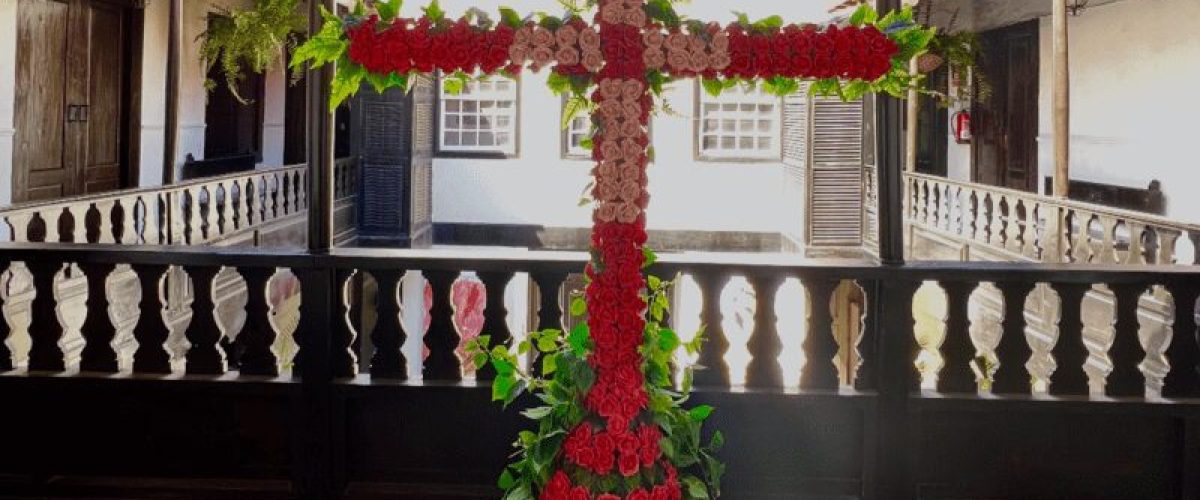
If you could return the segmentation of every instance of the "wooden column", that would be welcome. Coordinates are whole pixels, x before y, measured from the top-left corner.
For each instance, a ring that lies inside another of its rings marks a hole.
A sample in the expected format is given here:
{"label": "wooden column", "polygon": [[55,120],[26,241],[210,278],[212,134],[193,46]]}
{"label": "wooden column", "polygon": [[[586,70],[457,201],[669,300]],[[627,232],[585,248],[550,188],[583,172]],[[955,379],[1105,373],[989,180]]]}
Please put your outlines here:
{"label": "wooden column", "polygon": [[1051,0],[1053,4],[1052,16],[1053,22],[1052,36],[1053,42],[1053,88],[1054,166],[1054,196],[1064,198],[1068,196],[1069,166],[1070,119],[1069,53],[1068,44],[1067,0]]}
{"label": "wooden column", "polygon": [[[917,89],[914,87],[909,89],[907,97],[906,108],[907,117],[906,115],[905,159],[904,168],[906,172],[915,172],[917,163],[919,114],[920,110],[920,95]],[[910,62],[910,73],[915,75],[918,71],[917,58],[914,57]]]}
{"label": "wooden column", "polygon": [[[335,68],[331,64],[319,69],[310,69],[307,73],[307,101],[308,167],[309,171],[308,190],[308,246],[311,253],[327,253],[332,248],[334,169],[334,116],[328,105]],[[309,1],[309,33],[314,34],[320,31],[323,23],[320,8],[336,13],[336,0]]]}
{"label": "wooden column", "polygon": [[165,103],[163,168],[162,177],[164,185],[174,184],[176,180],[176,158],[179,123],[179,99],[181,52],[183,33],[183,24],[182,20],[183,0],[169,0],[167,61],[165,91]]}

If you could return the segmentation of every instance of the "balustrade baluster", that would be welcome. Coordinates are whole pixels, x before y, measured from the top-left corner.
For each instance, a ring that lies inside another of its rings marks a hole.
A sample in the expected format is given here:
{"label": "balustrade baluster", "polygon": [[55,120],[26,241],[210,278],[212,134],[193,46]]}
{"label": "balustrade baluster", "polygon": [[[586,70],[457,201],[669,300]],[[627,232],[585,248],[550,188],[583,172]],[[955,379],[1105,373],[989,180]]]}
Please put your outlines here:
{"label": "balustrade baluster", "polygon": [[1188,232],[1188,236],[1192,243],[1193,253],[1193,265],[1200,265],[1200,230],[1194,229],[1190,229]]}
{"label": "balustrade baluster", "polygon": [[1042,207],[1038,202],[1028,201],[1026,206],[1023,243],[1024,248],[1023,255],[1039,260],[1043,257],[1039,249],[1041,243],[1038,236],[1038,229]]}
{"label": "balustrade baluster", "polygon": [[1143,265],[1147,263],[1147,259],[1145,253],[1146,248],[1142,239],[1144,234],[1147,230],[1146,225],[1129,219],[1126,224],[1129,230],[1130,236],[1128,264],[1139,264]]}
{"label": "balustrade baluster", "polygon": [[282,215],[281,201],[281,192],[283,188],[283,181],[277,173],[270,174],[271,184],[267,191],[269,198],[266,208],[271,212],[267,220],[274,220]]}
{"label": "balustrade baluster", "polygon": [[989,212],[990,218],[989,222],[990,226],[988,232],[989,236],[988,243],[1003,248],[1005,247],[1005,221],[1006,217],[1005,212],[1005,203],[1006,197],[1003,195],[991,195],[992,205]]}
{"label": "balustrade baluster", "polygon": [[1026,325],[1025,310],[1029,293],[1034,289],[1035,284],[1027,282],[1005,282],[995,283],[1002,293],[1004,305],[1004,315],[1002,325],[1002,335],[997,350],[1000,365],[994,376],[993,392],[1000,394],[1029,394],[1031,390],[1031,376],[1026,367],[1026,363],[1032,355],[1032,351],[1027,340],[1025,331]]}
{"label": "balustrade baluster", "polygon": [[163,319],[163,305],[160,295],[160,285],[169,266],[154,264],[136,264],[132,267],[138,278],[141,290],[141,299],[139,305],[139,317],[132,333],[139,344],[134,355],[133,367],[134,373],[156,373],[165,374],[171,372],[170,357],[164,345],[168,338],[169,330]]}
{"label": "balustrade baluster", "polygon": [[454,381],[462,379],[461,363],[456,353],[461,339],[454,325],[451,299],[452,287],[460,273],[451,271],[429,271],[424,273],[433,291],[433,302],[429,312],[431,320],[429,330],[425,335],[425,344],[429,349],[429,355],[424,364],[423,375],[426,380],[439,380]]}
{"label": "balustrade baluster", "polygon": [[[406,333],[400,321],[400,305],[398,299],[399,287],[404,271],[396,269],[380,269],[370,271],[377,281],[377,322],[371,336],[371,340],[374,347],[371,360],[370,370],[371,378],[403,380],[407,378],[407,362],[401,350],[406,338]],[[433,329],[432,323],[430,329],[425,335],[432,335]]]}
{"label": "balustrade baluster", "polygon": [[277,376],[279,372],[277,359],[271,348],[275,341],[276,334],[269,321],[270,311],[268,283],[276,270],[272,268],[248,267],[239,267],[238,271],[246,282],[247,288],[246,321],[242,331],[238,336],[237,343],[241,345],[240,371],[242,375]]}
{"label": "balustrade baluster", "polygon": [[1165,354],[1171,369],[1164,379],[1162,395],[1169,398],[1200,398],[1200,340],[1197,336],[1196,303],[1200,293],[1200,284],[1194,281],[1184,280],[1167,285],[1173,298],[1175,313],[1172,338]]}
{"label": "balustrade baluster", "polygon": [[783,384],[783,377],[778,358],[783,348],[777,327],[778,320],[775,309],[777,292],[785,277],[777,273],[750,275],[749,280],[755,292],[755,325],[747,344],[752,357],[747,367],[746,386],[758,388],[781,388]]}
{"label": "balustrade baluster", "polygon": [[35,296],[30,306],[31,320],[29,332],[31,342],[28,358],[29,369],[33,371],[65,371],[64,353],[59,344],[64,332],[63,326],[58,318],[55,294],[55,277],[63,268],[63,262],[55,259],[49,253],[46,258],[27,262],[26,266],[32,275],[32,280],[35,290]]}
{"label": "balustrade baluster", "polygon": [[881,283],[877,281],[859,281],[865,296],[863,323],[863,328],[856,347],[861,361],[856,372],[852,368],[849,372],[853,381],[855,389],[862,391],[873,390],[878,388],[877,376],[879,363],[878,346],[881,323],[878,315]]}
{"label": "balustrade baluster", "polygon": [[[531,273],[530,277],[538,288],[539,305],[538,314],[538,330],[554,329],[563,330],[563,310],[560,300],[560,290],[567,277],[567,272],[544,271]],[[542,358],[535,348],[530,351],[535,357],[532,364],[534,372],[541,373],[542,363]]]}
{"label": "balustrade baluster", "polygon": [[1157,239],[1156,246],[1155,264],[1166,265],[1176,264],[1175,247],[1182,233],[1168,228],[1159,226],[1154,228]]}
{"label": "balustrade baluster", "polygon": [[1079,262],[1084,263],[1089,262],[1092,254],[1092,248],[1090,234],[1090,226],[1092,214],[1078,211],[1074,211],[1075,219],[1071,226],[1071,231],[1066,234],[1071,235],[1072,246],[1071,247],[1071,254],[1072,262]]}
{"label": "balustrade baluster", "polygon": [[87,297],[85,321],[81,327],[81,333],[86,343],[81,354],[80,371],[113,373],[119,370],[117,354],[111,344],[117,332],[109,317],[107,291],[107,279],[116,267],[112,264],[83,262],[80,266],[87,280]]}
{"label": "balustrade baluster", "polygon": [[214,191],[214,202],[216,209],[216,233],[222,236],[233,229],[229,221],[227,209],[231,202],[231,193],[224,183],[218,183]]}
{"label": "balustrade baluster", "polygon": [[[492,345],[507,345],[512,337],[506,320],[507,314],[504,300],[505,290],[515,274],[511,272],[480,272],[478,275],[485,288],[486,298],[482,334],[491,336]],[[495,369],[489,364],[476,367],[476,377],[480,380],[490,380],[495,378]]]}
{"label": "balustrade baluster", "polygon": [[720,271],[715,270],[698,273],[693,276],[701,289],[702,300],[701,322],[706,338],[702,346],[698,361],[699,368],[694,375],[695,386],[730,387],[729,369],[724,357],[730,345],[721,325],[722,320],[721,295],[729,280],[729,276]]}
{"label": "balustrade baluster", "polygon": [[244,227],[248,228],[253,227],[257,220],[256,215],[259,205],[259,198],[258,177],[247,178],[244,184],[243,199],[243,205],[245,225]]}
{"label": "balustrade baluster", "polygon": [[1146,285],[1110,284],[1110,288],[1113,292],[1115,303],[1115,321],[1114,328],[1115,334],[1109,354],[1114,369],[1107,378],[1106,393],[1110,396],[1145,396],[1145,378],[1137,366],[1143,361],[1145,354],[1141,347],[1138,334],[1140,327],[1138,316],[1139,300],[1146,289]]}
{"label": "balustrade baluster", "polygon": [[87,232],[87,220],[86,216],[91,205],[88,203],[77,203],[67,207],[66,211],[71,215],[74,221],[73,229],[64,242],[81,243],[88,243]]}
{"label": "balustrade baluster", "polygon": [[226,369],[225,357],[218,345],[222,336],[214,315],[216,310],[213,294],[213,281],[221,268],[204,266],[187,266],[185,269],[191,279],[193,288],[192,317],[186,331],[186,338],[192,344],[186,355],[186,373],[191,374],[212,375],[225,373]]}
{"label": "balustrade baluster", "polygon": [[333,315],[332,362],[331,370],[334,377],[339,378],[347,378],[356,376],[358,372],[358,359],[354,346],[359,333],[355,327],[354,314],[356,310],[353,304],[355,297],[351,289],[357,281],[355,277],[357,271],[350,269],[339,269],[335,271],[334,291],[334,299],[336,308]]}
{"label": "balustrade baluster", "polygon": [[808,390],[837,390],[839,382],[837,367],[834,360],[839,349],[833,330],[833,320],[831,310],[831,300],[838,285],[837,281],[815,276],[801,276],[801,281],[809,295],[810,308],[807,332],[803,345],[806,360],[800,380],[800,388]]}
{"label": "balustrade baluster", "polygon": [[970,335],[969,303],[971,295],[978,286],[977,282],[947,281],[941,283],[947,298],[947,317],[945,323],[945,339],[941,350],[945,363],[939,375],[939,388],[940,392],[963,393],[972,393],[977,391],[976,377],[971,367],[976,354],[976,350]]}
{"label": "balustrade baluster", "polygon": [[[11,329],[8,322],[0,314],[0,373],[7,371],[13,370],[15,366],[15,362],[12,350],[8,346],[7,342],[11,334]],[[6,272],[10,271],[10,262],[6,261],[0,261],[0,276],[3,276]]]}
{"label": "balustrade baluster", "polygon": [[1007,198],[1007,212],[1005,228],[1005,248],[1019,255],[1022,251],[1022,244],[1021,237],[1023,233],[1020,221],[1020,199]]}
{"label": "balustrade baluster", "polygon": [[1083,327],[1081,315],[1081,302],[1086,292],[1090,289],[1089,285],[1072,283],[1056,283],[1052,285],[1059,296],[1061,301],[1058,338],[1052,351],[1057,367],[1050,384],[1050,393],[1056,395],[1086,395],[1089,391],[1089,383],[1087,375],[1083,368],[1089,354],[1083,338]]}
{"label": "balustrade baluster", "polygon": [[966,200],[968,214],[965,216],[967,220],[964,225],[965,236],[970,239],[978,240],[980,230],[979,219],[982,213],[981,200],[975,190],[968,188],[967,193],[967,202]]}
{"label": "balustrade baluster", "polygon": [[137,220],[137,197],[125,197],[121,199],[121,205],[123,209],[123,214],[121,242],[124,244],[135,245],[141,243],[142,235],[140,234],[143,227]]}
{"label": "balustrade baluster", "polygon": [[1118,222],[1116,219],[1105,216],[1098,216],[1102,231],[1102,235],[1098,252],[1098,257],[1092,262],[1106,264],[1112,264],[1123,263],[1117,248],[1115,233]]}
{"label": "balustrade baluster", "polygon": [[[113,244],[117,242],[117,228],[114,227],[113,217],[115,205],[115,200],[97,200],[94,205],[99,214],[99,235],[97,241],[101,244]],[[50,234],[48,229],[48,236]]]}
{"label": "balustrade baluster", "polygon": [[919,187],[916,195],[917,199],[918,214],[917,219],[923,225],[927,226],[929,221],[928,210],[928,191],[929,187],[927,181],[922,180]]}

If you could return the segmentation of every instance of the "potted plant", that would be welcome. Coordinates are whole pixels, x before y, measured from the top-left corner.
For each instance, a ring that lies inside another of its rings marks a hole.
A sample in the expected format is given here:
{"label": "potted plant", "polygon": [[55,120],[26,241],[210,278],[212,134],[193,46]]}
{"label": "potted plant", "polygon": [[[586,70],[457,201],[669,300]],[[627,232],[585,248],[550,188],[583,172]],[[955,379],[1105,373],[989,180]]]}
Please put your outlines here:
{"label": "potted plant", "polygon": [[[957,92],[939,97],[945,104],[957,103],[986,102],[990,96],[992,90],[985,73],[979,66],[983,53],[981,41],[978,34],[971,31],[954,29],[960,12],[956,10],[951,16],[945,30],[939,30],[930,43],[928,51],[917,58],[917,68],[920,73],[927,74],[937,70],[944,64],[948,64],[951,80],[956,83]],[[925,24],[929,23],[933,8],[932,3],[924,10]]]}

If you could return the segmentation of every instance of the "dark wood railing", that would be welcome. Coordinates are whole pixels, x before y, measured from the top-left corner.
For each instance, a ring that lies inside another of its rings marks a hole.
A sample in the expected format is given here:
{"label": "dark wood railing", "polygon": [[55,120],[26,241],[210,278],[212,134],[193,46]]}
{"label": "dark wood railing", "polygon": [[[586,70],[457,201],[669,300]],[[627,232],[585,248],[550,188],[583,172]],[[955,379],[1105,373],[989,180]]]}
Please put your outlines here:
{"label": "dark wood railing", "polygon": [[[1097,267],[1032,264],[926,263],[891,268],[873,264],[792,260],[774,256],[667,256],[650,270],[661,276],[690,275],[699,286],[703,304],[699,320],[709,326],[709,339],[699,357],[698,400],[717,402],[728,414],[717,423],[725,427],[738,457],[759,456],[748,463],[731,456],[730,487],[735,499],[793,491],[889,498],[888,491],[971,492],[979,485],[996,484],[1019,497],[1030,492],[988,475],[995,457],[973,449],[1009,435],[994,452],[1011,461],[999,473],[1018,473],[1051,444],[1087,455],[1055,454],[1063,467],[1103,467],[1103,480],[1067,481],[1066,496],[1113,497],[1098,490],[1121,480],[1122,491],[1149,498],[1156,492],[1195,492],[1200,480],[1195,445],[1200,438],[1200,352],[1195,308],[1200,291],[1200,271],[1178,266]],[[559,287],[583,266],[583,254],[544,252],[410,251],[339,249],[328,255],[214,249],[2,244],[0,263],[27,262],[37,292],[32,305],[27,366],[14,367],[12,353],[0,350],[0,387],[17,390],[0,428],[53,433],[31,418],[99,397],[91,391],[72,404],[70,387],[95,389],[99,379],[118,391],[169,391],[171,402],[186,393],[216,405],[215,394],[265,391],[285,399],[266,421],[278,423],[278,412],[288,412],[293,443],[283,445],[278,473],[309,471],[294,479],[305,492],[340,490],[348,483],[390,481],[486,485],[506,453],[507,432],[521,424],[488,408],[485,395],[464,379],[450,288],[463,272],[473,271],[487,288],[486,332],[499,341],[511,338],[499,293],[517,273],[527,273],[542,293],[535,328],[559,327],[564,319]],[[1049,395],[1035,394],[1027,364],[1032,352],[1026,337],[1025,301],[1037,283],[1049,285],[1062,301]],[[1175,301],[1174,335],[1164,353],[1171,366],[1158,391],[1147,391],[1148,378],[1139,366],[1148,356],[1138,339],[1137,299],[1152,285],[1166,288]],[[919,391],[913,296],[924,282],[938,282],[947,293],[946,338],[939,351],[944,361],[934,390]],[[1106,353],[1113,365],[1101,395],[1090,393],[1084,366],[1089,354],[1079,307],[1086,290],[1104,283],[1116,296],[1115,338]],[[109,310],[120,298],[105,290],[104,279],[124,264],[130,266],[143,290],[136,307],[143,311],[132,332],[137,344],[130,372],[119,374]],[[161,314],[144,314],[163,309],[162,278],[169,269],[183,269],[194,286],[184,365],[174,368],[165,345],[170,331]],[[969,295],[982,283],[992,283],[1003,295],[1002,337],[992,353],[999,366],[980,366],[981,347],[972,340]],[[283,268],[298,276],[300,301],[295,371],[280,360],[271,283]],[[735,314],[719,299],[733,277],[744,277],[754,290],[754,310],[744,343],[751,356],[743,376],[732,372],[726,358],[734,338],[725,331]],[[428,333],[405,331],[397,287],[405,270],[420,270],[434,291]],[[1063,445],[1051,430],[1090,436],[1122,429],[1129,437],[1105,436],[1117,449],[1133,438],[1155,442],[1129,451],[1129,460],[1151,457],[1161,473],[1148,478],[1089,444]],[[221,270],[236,270],[250,290],[240,327],[215,325],[212,285]],[[70,263],[82,271],[88,290],[86,316],[76,324],[55,313],[62,305],[47,290]],[[780,331],[779,312],[804,306],[780,301],[780,285],[790,278],[799,279],[811,304],[804,333]],[[866,296],[866,312],[848,336],[832,303],[846,282],[855,283]],[[354,288],[361,273],[371,274],[381,289],[376,304],[361,304]],[[778,361],[791,335],[803,335],[803,366],[785,366]],[[0,461],[0,467],[54,473],[58,459],[42,455],[38,462]],[[78,327],[84,346],[77,362],[66,358],[61,344]],[[351,318],[364,307],[376,308],[380,319],[365,333]],[[406,357],[402,346],[415,335],[429,352],[422,360]],[[804,458],[782,442],[822,456],[849,452],[855,459]],[[472,414],[495,421],[493,430],[471,429]],[[844,349],[856,350],[853,366],[836,366]],[[12,323],[0,322],[0,347],[14,332]],[[421,366],[422,380],[405,380],[410,363]],[[47,441],[30,438],[13,449],[42,446]],[[421,449],[443,447],[457,462]],[[74,434],[81,444],[102,438]],[[262,409],[263,399],[238,404]],[[145,408],[158,408],[158,401],[138,400]]]}

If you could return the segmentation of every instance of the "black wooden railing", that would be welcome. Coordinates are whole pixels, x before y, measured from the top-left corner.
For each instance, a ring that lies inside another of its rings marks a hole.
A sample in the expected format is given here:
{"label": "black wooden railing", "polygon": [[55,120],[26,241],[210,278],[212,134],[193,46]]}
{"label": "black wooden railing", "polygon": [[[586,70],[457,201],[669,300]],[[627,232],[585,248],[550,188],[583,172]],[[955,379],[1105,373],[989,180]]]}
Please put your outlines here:
{"label": "black wooden railing", "polygon": [[[797,487],[883,498],[896,491],[914,491],[920,484],[958,484],[936,474],[969,466],[951,460],[951,465],[926,471],[930,458],[916,459],[908,446],[928,450],[946,443],[929,432],[952,432],[953,426],[918,427],[913,424],[949,412],[1012,411],[1005,403],[1033,405],[1041,412],[1112,412],[1116,408],[1171,419],[1167,441],[1174,472],[1148,482],[1145,491],[1197,492],[1200,482],[1195,449],[1200,411],[1200,352],[1195,308],[1200,291],[1200,270],[1176,267],[1100,267],[1021,264],[927,263],[890,267],[867,263],[814,262],[771,256],[666,256],[650,270],[660,276],[691,275],[700,286],[703,305],[700,318],[711,336],[700,356],[696,381],[704,397],[720,399],[738,417],[753,421],[742,403],[791,393],[802,405],[855,404],[860,414],[836,425],[862,429],[847,442],[862,449],[862,459],[830,474],[847,479],[806,479]],[[158,290],[169,267],[183,268],[194,282],[193,320],[187,326],[186,372],[167,379],[175,395],[196,383],[223,385],[241,381],[300,386],[295,430],[332,425],[334,434],[303,432],[293,450],[292,477],[305,492],[337,490],[360,476],[387,476],[388,459],[354,454],[355,412],[357,398],[386,397],[386,405],[403,404],[367,388],[397,388],[434,398],[463,379],[450,287],[465,270],[475,272],[488,289],[485,331],[498,341],[510,338],[501,296],[503,288],[517,273],[526,273],[542,292],[536,328],[560,326],[564,315],[558,287],[583,267],[583,254],[546,252],[413,251],[337,249],[330,256],[233,250],[0,244],[0,266],[23,261],[31,268],[35,288],[27,369],[15,370],[3,341],[10,335],[8,323],[0,323],[0,384],[68,383],[71,379],[135,381],[172,372],[164,345],[169,331],[158,311],[164,307],[159,293],[142,293],[132,374],[111,378],[117,367],[104,280],[119,264],[131,265],[144,290]],[[1138,338],[1137,299],[1151,286],[1163,286],[1174,299],[1176,313],[1166,357],[1171,365],[1159,395],[1147,395],[1147,380],[1138,365],[1148,356]],[[937,281],[947,293],[946,339],[940,350],[945,362],[935,391],[920,391],[912,298],[921,283]],[[1049,396],[1033,394],[1024,310],[1027,297],[1038,283],[1052,287],[1062,303]],[[1104,397],[1089,392],[1080,302],[1094,284],[1106,284],[1116,296],[1115,337],[1108,354],[1115,369],[1107,377]],[[968,297],[982,283],[992,283],[1003,293],[1005,317],[990,391],[983,391],[973,366],[979,353],[969,334]],[[721,326],[729,313],[720,307],[720,293],[733,276],[744,276],[754,289],[755,311],[747,345],[751,356],[742,387],[735,387],[724,357],[731,343]],[[290,269],[302,284],[296,371],[281,378],[267,284],[281,267]],[[77,264],[88,280],[88,309],[80,331],[85,344],[78,367],[67,366],[59,342],[67,333],[49,289],[65,264]],[[799,387],[786,387],[793,376],[778,361],[787,334],[777,328],[777,290],[788,277],[801,281],[812,304],[802,348],[807,361],[799,371]],[[405,270],[420,270],[433,288],[430,326],[422,341],[429,351],[425,359],[407,359],[401,349],[409,335],[398,316],[404,307],[395,292]],[[223,267],[236,268],[250,291],[241,332],[221,332],[213,322],[212,279]],[[840,336],[829,306],[839,285],[850,280],[865,292],[867,306],[858,338]],[[752,498],[772,481],[788,482],[788,456],[754,459],[757,472],[731,468],[731,482]],[[377,304],[358,303],[351,288],[358,273],[369,273],[381,287]],[[380,318],[371,332],[359,332],[351,318],[362,307],[376,307]],[[841,375],[833,361],[846,341],[861,361]],[[406,465],[407,480],[429,482],[436,466],[425,463]],[[408,364],[421,364],[422,381],[405,381]],[[335,405],[328,398],[346,389],[349,399]],[[462,472],[444,481],[476,481],[468,472]],[[826,433],[796,424],[799,435]],[[375,426],[362,439],[383,440]],[[752,433],[744,440],[770,446],[770,439],[757,440]],[[487,463],[502,460],[505,452],[499,448]],[[725,419],[735,437],[741,424]],[[1071,492],[1091,496],[1088,485]]]}

